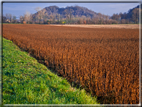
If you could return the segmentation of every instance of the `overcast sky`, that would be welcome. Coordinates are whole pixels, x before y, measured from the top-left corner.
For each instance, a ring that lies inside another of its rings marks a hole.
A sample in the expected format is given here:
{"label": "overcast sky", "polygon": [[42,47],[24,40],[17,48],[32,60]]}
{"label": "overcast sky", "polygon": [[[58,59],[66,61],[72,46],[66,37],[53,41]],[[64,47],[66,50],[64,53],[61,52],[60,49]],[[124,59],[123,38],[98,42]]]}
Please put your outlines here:
{"label": "overcast sky", "polygon": [[[3,15],[6,15],[4,14],[9,13],[16,16],[17,17],[21,16],[19,15],[24,15],[27,11],[33,14],[33,13],[37,12],[35,10],[36,7],[46,8],[44,7],[53,6],[55,5],[61,8],[61,7],[65,7],[64,8],[68,6],[77,6],[75,5],[85,7],[98,13],[99,12],[106,15],[110,15],[110,16],[114,14],[112,13],[118,13],[123,12],[121,13],[128,12],[128,10],[133,8],[137,6],[138,5],[140,4],[138,3],[105,3],[101,2],[103,3],[3,3]],[[134,1],[134,0],[124,0],[127,1]],[[117,0],[112,0],[115,1],[119,1]],[[102,1],[106,1],[108,0],[104,0]],[[140,0],[136,0],[135,1],[139,1]],[[60,0],[63,1],[65,0]],[[7,0],[9,1],[11,0]],[[17,0],[19,1],[21,0]],[[55,0],[57,1],[59,0]],[[80,0],[82,1],[84,0]],[[99,0],[95,0],[97,1]],[[122,0],[118,0],[120,1]]]}

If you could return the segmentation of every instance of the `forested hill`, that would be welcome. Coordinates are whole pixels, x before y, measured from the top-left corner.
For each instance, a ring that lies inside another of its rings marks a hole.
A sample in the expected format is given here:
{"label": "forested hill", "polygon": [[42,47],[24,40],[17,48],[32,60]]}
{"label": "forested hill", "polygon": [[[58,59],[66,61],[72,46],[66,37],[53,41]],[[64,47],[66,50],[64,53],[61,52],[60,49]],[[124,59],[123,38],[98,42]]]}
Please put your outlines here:
{"label": "forested hill", "polygon": [[[138,17],[139,15],[139,5],[134,8],[129,10],[127,14],[127,19],[132,19],[134,17]],[[142,9],[142,4],[141,7]]]}
{"label": "forested hill", "polygon": [[[113,14],[111,18],[111,19],[115,20],[120,21],[123,23],[131,23],[129,22],[134,23],[138,23],[139,21],[139,5],[131,9],[126,13],[125,11],[125,13]],[[141,7],[142,9],[142,4]]]}
{"label": "forested hill", "polygon": [[99,16],[104,17],[105,15],[100,14],[102,13],[97,13],[84,7],[76,6],[70,6],[69,8],[69,6],[65,8],[60,8],[56,6],[48,6],[50,7],[46,7],[40,11],[34,14],[33,13],[33,18],[37,17],[38,14],[41,13],[44,15],[46,15],[49,19],[50,17],[54,17],[56,18],[60,16],[62,18],[70,18],[79,17],[77,18],[81,17],[79,18],[83,17],[86,18],[101,17]]}

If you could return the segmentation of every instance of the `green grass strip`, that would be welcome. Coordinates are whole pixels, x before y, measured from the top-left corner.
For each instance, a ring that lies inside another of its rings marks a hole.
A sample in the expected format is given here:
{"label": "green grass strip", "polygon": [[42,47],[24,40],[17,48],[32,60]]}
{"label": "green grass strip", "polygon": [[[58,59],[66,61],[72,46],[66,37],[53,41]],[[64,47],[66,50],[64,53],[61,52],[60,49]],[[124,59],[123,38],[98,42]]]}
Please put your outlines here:
{"label": "green grass strip", "polygon": [[91,97],[91,95],[86,93],[85,90],[81,90],[74,88],[73,89],[67,81],[67,80],[61,77],[59,77],[46,68],[47,67],[37,62],[37,60],[32,57],[29,56],[27,52],[23,52],[15,45],[10,41],[3,38],[3,49],[2,58],[3,62],[2,66],[3,72],[3,104],[99,104],[96,99],[96,97]]}

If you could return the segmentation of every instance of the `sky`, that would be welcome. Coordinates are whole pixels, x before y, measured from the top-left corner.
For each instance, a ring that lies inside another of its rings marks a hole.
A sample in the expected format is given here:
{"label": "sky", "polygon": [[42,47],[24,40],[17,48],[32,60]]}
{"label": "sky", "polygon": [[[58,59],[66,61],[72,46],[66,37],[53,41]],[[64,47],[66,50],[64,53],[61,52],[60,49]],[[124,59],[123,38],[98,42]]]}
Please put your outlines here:
{"label": "sky", "polygon": [[[3,15],[6,15],[4,14],[9,13],[16,16],[17,18],[21,15],[23,15],[27,12],[29,12],[33,14],[36,12],[35,8],[38,7],[44,8],[50,6],[55,6],[55,5],[61,8],[61,7],[65,7],[64,8],[68,6],[77,6],[75,5],[85,7],[89,9],[94,11],[95,12],[99,13],[99,12],[103,14],[111,16],[112,15],[115,13],[121,13],[119,12],[125,13],[123,12],[128,12],[128,10],[133,8],[137,6],[138,5],[140,4],[138,3],[102,3],[104,2],[100,3],[38,3],[32,2],[34,3],[3,3]],[[134,1],[134,0],[124,0],[127,1]],[[118,0],[113,0],[113,1],[117,1]],[[106,1],[108,0],[104,0],[102,1]],[[136,0],[135,1],[139,1],[140,0]],[[64,1],[62,0],[60,0],[60,1]],[[59,1],[57,0],[55,0],[57,1]],[[120,1],[122,0],[119,0]]]}

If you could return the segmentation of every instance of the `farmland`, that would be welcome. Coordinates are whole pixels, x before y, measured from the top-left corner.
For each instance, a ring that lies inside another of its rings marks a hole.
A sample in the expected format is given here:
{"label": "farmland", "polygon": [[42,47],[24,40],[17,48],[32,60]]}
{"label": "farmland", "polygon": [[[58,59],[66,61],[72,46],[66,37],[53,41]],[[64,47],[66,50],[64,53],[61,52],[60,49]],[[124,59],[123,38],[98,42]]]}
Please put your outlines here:
{"label": "farmland", "polygon": [[12,41],[21,48],[26,51],[33,56],[37,58],[40,62],[44,63],[47,67],[51,68],[70,82],[74,82],[75,85],[80,86],[93,95],[97,95],[99,100],[103,103],[128,104],[126,103],[133,104],[139,104],[139,29],[126,29],[94,28],[87,28],[63,26],[41,25],[21,25],[3,24],[3,37],[8,39]]}
{"label": "farmland", "polygon": [[[50,71],[45,65],[38,63],[38,61],[34,58],[28,55],[28,53],[26,52],[21,51],[18,47],[9,40],[7,40],[3,38],[3,53],[2,57],[3,61],[2,66],[3,70],[2,74],[3,80],[3,91],[2,89],[3,95],[2,99],[3,104],[98,104],[96,97],[90,97],[92,96],[84,91],[86,90],[82,89],[82,90],[72,87],[66,79],[62,77],[60,77]],[[2,104],[1,107],[3,107]],[[3,105],[6,106],[8,105]],[[20,106],[22,105],[17,105]]]}

